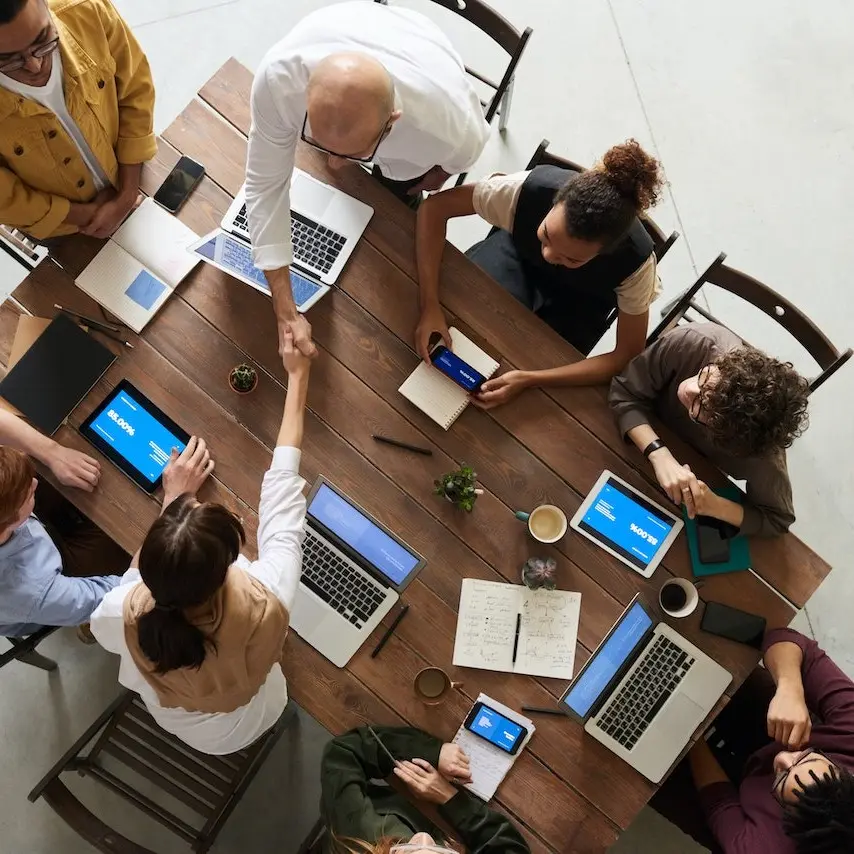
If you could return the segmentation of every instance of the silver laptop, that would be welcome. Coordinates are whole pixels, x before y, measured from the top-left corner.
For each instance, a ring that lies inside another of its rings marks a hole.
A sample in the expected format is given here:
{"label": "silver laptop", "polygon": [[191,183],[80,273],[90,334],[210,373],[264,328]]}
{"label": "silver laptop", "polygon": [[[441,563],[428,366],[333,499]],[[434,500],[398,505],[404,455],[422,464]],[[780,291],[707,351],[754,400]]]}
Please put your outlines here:
{"label": "silver laptop", "polygon": [[[290,185],[291,226],[294,266],[313,275],[326,284],[334,284],[372,217],[373,208],[345,193],[318,180],[295,167]],[[223,230],[249,243],[250,239],[245,199],[245,188],[241,187],[221,223]]]}
{"label": "silver laptop", "polygon": [[637,595],[570,685],[560,700],[562,710],[584,725],[584,730],[654,783],[659,783],[723,694],[732,679],[731,674],[665,623],[655,625],[652,616]]}
{"label": "silver laptop", "polygon": [[309,493],[301,579],[290,625],[299,635],[338,667],[344,667],[397,601],[401,593],[425,564],[424,558],[412,549],[321,475]]}

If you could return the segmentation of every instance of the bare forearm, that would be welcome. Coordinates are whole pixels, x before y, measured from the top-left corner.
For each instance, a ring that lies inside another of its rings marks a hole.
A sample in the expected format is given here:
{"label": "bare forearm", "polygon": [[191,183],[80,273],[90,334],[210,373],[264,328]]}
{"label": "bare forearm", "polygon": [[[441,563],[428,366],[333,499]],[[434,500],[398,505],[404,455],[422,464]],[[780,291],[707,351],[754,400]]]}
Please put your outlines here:
{"label": "bare forearm", "polygon": [[657,433],[649,424],[641,424],[629,430],[626,435],[640,451],[644,451],[648,446],[652,442],[660,438]]}
{"label": "bare forearm", "polygon": [[298,314],[294,300],[290,277],[289,267],[285,267],[265,271],[265,275],[270,286],[275,315],[279,321],[293,321]]}
{"label": "bare forearm", "polygon": [[801,648],[795,643],[784,641],[772,645],[765,653],[763,658],[765,666],[777,685],[788,684],[803,689],[802,675],[801,670],[803,662],[803,654]]}
{"label": "bare forearm", "polygon": [[6,411],[0,409],[0,444],[8,445],[22,451],[41,462],[47,464],[51,453],[56,447],[57,442],[40,433],[21,419]]}
{"label": "bare forearm", "polygon": [[715,783],[723,782],[727,783],[731,782],[723,769],[718,762],[705,740],[701,737],[688,754],[690,768],[695,787],[699,790]]}
{"label": "bare forearm", "polygon": [[283,418],[277,439],[277,447],[286,446],[300,448],[302,444],[304,428],[304,413],[307,394],[309,374],[307,370],[302,373],[289,375]]}
{"label": "bare forearm", "polygon": [[607,353],[587,358],[572,364],[545,370],[529,372],[530,380],[530,385],[542,387],[569,386],[580,386],[602,384],[610,381],[613,377],[623,366],[624,360],[615,350]]}
{"label": "bare forearm", "polygon": [[119,164],[118,173],[118,194],[124,197],[135,200],[139,192],[142,164]]}
{"label": "bare forearm", "polygon": [[419,300],[422,309],[428,305],[439,305],[440,268],[445,242],[447,219],[432,207],[429,199],[422,204],[418,213],[416,229],[416,256],[419,287]]}

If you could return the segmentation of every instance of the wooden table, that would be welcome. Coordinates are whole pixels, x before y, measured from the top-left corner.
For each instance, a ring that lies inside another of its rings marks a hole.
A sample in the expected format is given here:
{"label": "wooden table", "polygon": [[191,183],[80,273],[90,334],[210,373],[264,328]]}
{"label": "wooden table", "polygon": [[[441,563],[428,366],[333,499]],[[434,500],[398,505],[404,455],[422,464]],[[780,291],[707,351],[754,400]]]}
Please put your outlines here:
{"label": "wooden table", "polygon": [[[365,722],[417,725],[449,739],[481,690],[511,705],[553,703],[566,686],[561,681],[451,668],[460,582],[464,576],[518,582],[520,564],[533,552],[558,559],[560,587],[583,593],[576,663],[580,666],[638,590],[653,604],[661,583],[672,575],[691,577],[684,534],[651,580],[644,580],[585,539],[570,533],[556,547],[533,547],[512,513],[548,500],[572,515],[605,467],[655,496],[651,471],[639,454],[622,442],[606,405],[604,389],[531,390],[509,405],[484,414],[471,406],[448,433],[442,430],[398,394],[397,387],[418,363],[411,342],[418,314],[414,254],[414,215],[359,168],[333,176],[314,152],[300,150],[298,165],[372,205],[376,213],[335,289],[308,313],[320,354],[312,372],[302,469],[309,483],[322,472],[425,555],[429,563],[403,597],[412,609],[379,657],[370,659],[373,636],[345,669],[339,671],[293,633],[289,635],[287,672],[291,696],[322,724],[335,733]],[[126,376],[188,431],[206,437],[217,461],[216,478],[204,487],[203,498],[221,501],[241,514],[254,538],[261,477],[269,463],[282,409],[284,381],[270,299],[202,263],[120,358],[56,436],[62,443],[93,453],[76,429],[115,382]],[[566,719],[537,719],[538,732],[498,792],[495,807],[515,817],[536,852],[605,851],[636,816],[656,788]],[[250,72],[231,59],[162,135],[157,156],[143,171],[145,191],[152,194],[182,152],[204,162],[208,174],[179,216],[200,235],[215,227],[244,179]],[[575,361],[581,356],[449,244],[443,260],[444,304],[454,323],[502,358],[502,367],[542,368]],[[766,615],[770,626],[785,625],[819,585],[830,567],[793,536],[751,544],[757,572],[712,577],[700,591],[704,599],[721,601]],[[105,461],[100,489],[93,495],[67,491],[68,497],[130,552],[137,548],[159,507]],[[69,238],[56,253],[70,275],[43,263],[14,295],[33,314],[52,316],[54,302],[91,314],[98,309],[71,281],[99,248],[96,240]],[[700,611],[679,623],[679,630],[734,673],[730,696],[758,662],[754,650],[699,632]],[[472,514],[462,514],[432,494],[432,479],[463,462],[474,465],[484,492]],[[465,686],[443,706],[429,710],[413,696],[413,675],[428,663],[448,667]],[[261,368],[256,392],[241,397],[228,390],[229,368],[248,358]],[[370,440],[377,431],[432,448],[433,457],[415,456]],[[0,358],[6,363],[16,312],[8,302],[0,315]],[[723,477],[673,439],[675,453],[714,485]]]}

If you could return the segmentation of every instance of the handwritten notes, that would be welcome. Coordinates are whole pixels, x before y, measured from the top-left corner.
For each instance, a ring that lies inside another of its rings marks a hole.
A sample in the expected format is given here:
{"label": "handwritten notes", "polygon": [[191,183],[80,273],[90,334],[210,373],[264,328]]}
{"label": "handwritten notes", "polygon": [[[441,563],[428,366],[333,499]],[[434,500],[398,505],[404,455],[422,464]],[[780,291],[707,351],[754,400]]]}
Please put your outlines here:
{"label": "handwritten notes", "polygon": [[[453,661],[454,665],[537,676],[572,679],[581,599],[581,594],[564,591],[531,590],[522,586],[472,579],[463,579]],[[515,666],[513,659],[517,615],[521,615],[519,638]]]}

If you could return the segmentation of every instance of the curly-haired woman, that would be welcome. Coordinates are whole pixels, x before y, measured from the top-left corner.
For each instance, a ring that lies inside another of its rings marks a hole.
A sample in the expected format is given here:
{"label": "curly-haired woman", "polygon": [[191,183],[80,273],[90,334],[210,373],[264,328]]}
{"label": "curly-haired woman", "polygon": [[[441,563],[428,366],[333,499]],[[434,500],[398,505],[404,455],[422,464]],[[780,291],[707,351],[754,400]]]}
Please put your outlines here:
{"label": "curly-haired woman", "polygon": [[[788,363],[781,362],[746,344],[730,330],[713,323],[689,324],[667,332],[635,359],[611,383],[609,401],[621,432],[641,450],[653,466],[657,480],[675,504],[685,504],[691,517],[698,514],[714,517],[738,527],[742,534],[772,536],[786,532],[795,519],[785,451],[808,426],[808,382]],[[718,496],[674,457],[649,422],[653,414],[733,478],[747,481],[747,497],[743,505]]]}

